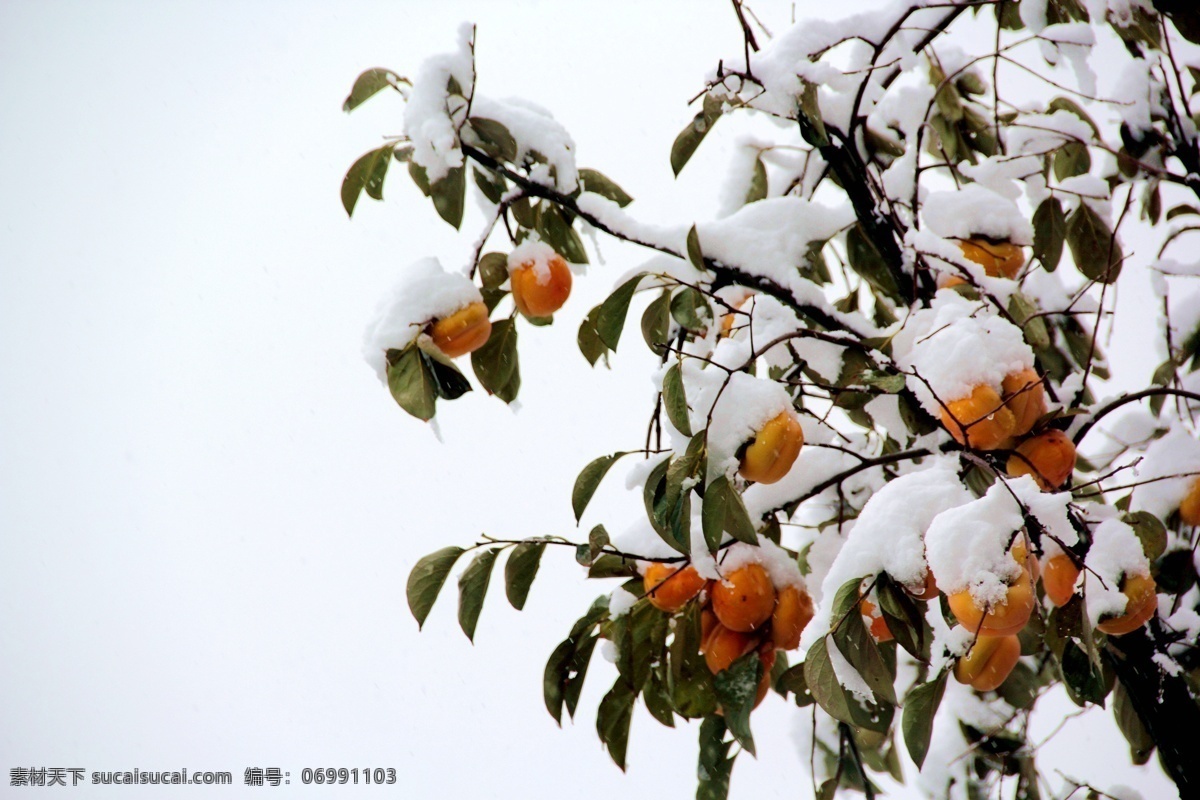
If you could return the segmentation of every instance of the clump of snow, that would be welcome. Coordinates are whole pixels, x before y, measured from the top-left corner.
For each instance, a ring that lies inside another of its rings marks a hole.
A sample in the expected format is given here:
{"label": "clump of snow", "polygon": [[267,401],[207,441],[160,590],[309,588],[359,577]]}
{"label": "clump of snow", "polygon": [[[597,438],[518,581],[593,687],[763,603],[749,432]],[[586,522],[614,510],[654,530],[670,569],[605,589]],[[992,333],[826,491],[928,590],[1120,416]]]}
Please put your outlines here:
{"label": "clump of snow", "polygon": [[489,119],[501,124],[509,131],[517,145],[516,163],[530,160],[535,153],[544,159],[545,163],[530,163],[530,178],[543,185],[554,187],[565,193],[575,192],[578,177],[574,154],[575,144],[568,132],[547,109],[520,98],[497,100],[480,95],[473,97],[471,112],[473,118]]}
{"label": "clump of snow", "polygon": [[[978,605],[994,605],[1005,602],[1009,585],[1020,577],[1022,568],[1009,552],[1010,546],[1023,527],[1022,510],[1004,483],[998,481],[980,498],[945,511],[934,519],[925,537],[926,553],[939,589],[947,594],[968,590]],[[1032,479],[1026,476],[1007,483],[1009,488],[1025,483],[1037,490]]]}
{"label": "clump of snow", "polygon": [[399,283],[379,302],[374,317],[365,330],[363,349],[364,358],[376,372],[383,383],[387,382],[386,350],[402,349],[414,341],[430,321],[447,316],[472,303],[482,301],[482,296],[477,286],[461,274],[445,272],[437,258],[426,258],[409,265]]}
{"label": "clump of snow", "polygon": [[[703,421],[711,408],[712,416],[708,431],[709,480],[714,479],[721,473],[732,474],[738,467],[737,452],[742,445],[751,440],[766,423],[780,414],[791,409],[791,398],[780,384],[741,372],[733,373],[722,391],[725,374],[714,369],[695,372],[713,373],[720,381],[709,380],[701,386],[693,401],[693,419]],[[689,386],[689,401],[693,397]]]}
{"label": "clump of snow", "polygon": [[[473,88],[473,66],[472,43],[474,28],[468,23],[459,28],[457,48],[454,52],[434,56],[426,60],[418,70],[404,111],[404,132],[413,144],[412,161],[425,169],[431,184],[447,176],[450,169],[461,167],[464,163],[457,132],[463,120],[452,118],[447,89],[450,79],[454,79],[466,96],[470,96]],[[456,116],[465,111],[465,100],[460,108],[453,109]]]}
{"label": "clump of snow", "polygon": [[762,276],[778,280],[782,286],[793,282],[797,265],[802,263],[811,242],[824,242],[855,221],[853,211],[849,205],[832,208],[795,197],[779,197],[748,204],[726,218],[697,224],[697,229],[703,253],[723,263],[740,266]]}
{"label": "clump of snow", "polygon": [[618,587],[610,594],[609,601],[609,610],[611,618],[615,619],[620,617],[627,613],[635,605],[638,600],[637,596],[622,587]]}
{"label": "clump of snow", "polygon": [[968,396],[977,385],[987,384],[999,392],[1005,376],[1032,367],[1034,362],[1032,350],[1025,342],[1021,330],[997,315],[986,304],[970,300],[954,292],[939,292],[929,308],[920,310],[911,315],[894,337],[893,345],[896,361],[904,370],[915,370],[924,381],[910,375],[906,383],[928,411],[936,416],[943,410],[937,399],[945,403]]}
{"label": "clump of snow", "polygon": [[534,239],[527,239],[509,253],[507,264],[507,268],[510,275],[516,270],[523,267],[532,267],[536,283],[543,286],[551,280],[550,262],[555,258],[562,258],[554,249],[545,243]]}
{"label": "clump of snow", "polygon": [[1031,245],[1033,241],[1032,225],[1013,200],[979,184],[970,184],[958,190],[931,192],[924,202],[922,213],[929,230],[943,237],[965,239],[980,235],[1021,245]]}
{"label": "clump of snow", "polygon": [[795,561],[789,553],[768,539],[760,538],[758,546],[738,542],[728,547],[718,560],[721,574],[726,575],[750,563],[758,563],[766,569],[774,587],[779,590],[789,586],[805,589],[805,582]]}
{"label": "clump of snow", "polygon": [[926,561],[926,529],[942,514],[971,500],[971,496],[958,479],[954,466],[955,458],[936,458],[930,466],[892,480],[877,491],[865,505],[844,544],[822,580],[821,597],[823,601],[817,609],[813,620],[805,630],[801,646],[805,649],[828,630],[831,623],[832,600],[841,586],[852,579],[873,576],[885,571],[902,584],[917,585],[923,582],[928,568]]}
{"label": "clump of snow", "polygon": [[1104,615],[1119,615],[1126,610],[1127,598],[1120,589],[1120,581],[1124,575],[1150,575],[1150,567],[1141,543],[1133,529],[1115,516],[1101,522],[1092,532],[1092,542],[1085,559],[1085,588],[1088,614],[1094,627]]}
{"label": "clump of snow", "polygon": [[1147,449],[1136,473],[1138,482],[1146,482],[1132,489],[1131,510],[1145,510],[1164,520],[1177,509],[1193,485],[1200,477],[1200,442],[1183,429],[1177,429],[1154,441]]}

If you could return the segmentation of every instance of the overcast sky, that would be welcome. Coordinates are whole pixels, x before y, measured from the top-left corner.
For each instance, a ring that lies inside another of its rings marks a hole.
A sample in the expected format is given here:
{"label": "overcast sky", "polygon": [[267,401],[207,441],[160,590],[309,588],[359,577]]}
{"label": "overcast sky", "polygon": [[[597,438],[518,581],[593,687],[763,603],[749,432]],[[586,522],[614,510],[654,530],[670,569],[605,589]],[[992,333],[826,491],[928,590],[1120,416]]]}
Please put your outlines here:
{"label": "overcast sky", "polygon": [[[235,774],[232,790],[170,789],[197,798],[280,792],[241,787],[247,766],[289,770],[295,793],[303,767],[394,767],[405,790],[310,788],[307,796],[439,797],[688,796],[694,791],[697,726],[665,730],[640,710],[634,718],[627,775],[611,764],[594,732],[594,710],[615,672],[597,657],[574,724],[559,730],[541,703],[542,668],[549,653],[604,585],[585,583],[569,552],[548,552],[524,613],[511,610],[496,579],[472,646],[457,628],[451,585],[419,635],[404,600],[404,580],[420,555],[479,536],[577,535],[568,497],[577,470],[597,455],[639,445],[653,400],[647,352],[631,329],[610,372],[590,369],[573,344],[578,321],[642,255],[610,241],[551,329],[522,328],[523,387],[519,414],[480,392],[438,410],[444,442],[398,409],[359,355],[361,333],[377,299],[410,261],[435,254],[450,268],[464,264],[482,218],[472,206],[461,234],[441,222],[400,169],[392,172],[382,205],[364,198],[349,222],[337,198],[342,175],[356,157],[402,127],[399,97],[381,96],[347,117],[340,105],[356,74],[373,65],[412,75],[423,58],[452,47],[460,21],[476,21],[479,91],[527,98],[551,109],[576,140],[579,164],[601,169],[639,200],[630,210],[645,220],[677,223],[712,215],[730,141],[714,136],[676,182],[667,155],[708,69],[742,43],[728,2],[383,2],[379,3],[0,3],[0,440],[0,795],[9,796],[9,768],[82,766],[86,771],[223,770]],[[753,715],[759,759],[738,759],[733,797],[805,797],[809,778],[791,736],[805,716],[775,697]],[[1071,723],[1047,745],[1042,761],[1075,775],[1121,778],[1163,798],[1162,781],[1128,768],[1125,746],[1100,712]],[[605,518],[604,507],[628,507],[619,475],[605,483],[584,523],[622,528],[629,518]],[[754,4],[769,28],[788,24],[790,3]],[[163,790],[88,787],[71,796],[158,796]],[[797,18],[829,13],[830,3],[797,2]],[[836,3],[839,15],[872,2]]]}

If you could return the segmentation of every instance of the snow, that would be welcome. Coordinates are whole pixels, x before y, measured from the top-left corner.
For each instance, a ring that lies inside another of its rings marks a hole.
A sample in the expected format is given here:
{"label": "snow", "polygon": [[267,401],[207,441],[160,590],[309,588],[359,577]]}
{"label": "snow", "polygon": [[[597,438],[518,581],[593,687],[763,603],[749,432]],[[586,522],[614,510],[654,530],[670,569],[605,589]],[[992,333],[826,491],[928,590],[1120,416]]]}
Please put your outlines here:
{"label": "snow", "polygon": [[618,618],[626,614],[635,605],[638,600],[637,596],[621,587],[617,587],[610,595],[609,600],[609,612],[612,619]]}
{"label": "snow", "polygon": [[[713,368],[705,370],[685,370],[684,375],[693,409],[694,428],[701,427],[711,408],[711,422],[708,427],[708,477],[710,481],[722,473],[733,475],[738,466],[737,450],[745,443],[751,440],[766,423],[781,413],[791,409],[791,398],[780,384],[740,372],[728,376],[728,383],[722,388],[726,374]],[[694,395],[688,377],[701,384]],[[701,383],[698,379],[701,375],[709,379]]]}
{"label": "snow", "polygon": [[1125,575],[1149,575],[1150,567],[1139,539],[1131,527],[1115,517],[1101,521],[1092,532],[1093,541],[1085,558],[1084,582],[1088,613],[1093,626],[1099,622],[1102,616],[1109,614],[1120,614],[1126,610],[1127,598],[1120,589],[1121,578]]}
{"label": "snow", "polygon": [[957,478],[954,457],[932,459],[929,466],[890,481],[872,495],[860,513],[845,542],[821,582],[821,602],[803,636],[801,647],[806,649],[830,628],[832,600],[841,586],[856,578],[872,577],[884,571],[902,584],[917,585],[923,582],[927,571],[925,537],[927,528],[943,512],[970,501],[972,497]]}
{"label": "snow", "polygon": [[1164,520],[1177,509],[1200,473],[1200,443],[1188,432],[1181,428],[1169,432],[1148,447],[1140,464],[1136,469],[1136,482],[1150,481],[1133,488],[1130,510],[1145,510]]}
{"label": "snow", "polygon": [[472,93],[474,76],[472,46],[474,27],[469,23],[459,27],[457,48],[454,52],[430,57],[418,69],[404,112],[404,132],[413,144],[412,161],[426,170],[430,183],[434,183],[446,176],[449,170],[463,165],[463,156],[459,144],[457,129],[464,122],[455,109],[457,118],[452,118],[447,95],[448,82],[453,77],[467,97]]}
{"label": "snow", "polygon": [[987,384],[999,392],[1005,376],[1032,367],[1035,359],[1019,328],[993,313],[985,304],[970,300],[954,292],[941,291],[937,294],[930,307],[913,313],[895,335],[893,341],[895,359],[902,369],[916,371],[924,381],[912,375],[907,380],[908,387],[931,414],[939,416],[943,408],[936,397],[944,403],[968,396],[977,385]]}
{"label": "snow", "polygon": [[382,383],[387,384],[387,368],[386,351],[390,349],[403,349],[420,335],[423,327],[434,319],[444,317],[472,303],[482,301],[482,296],[478,288],[462,274],[446,272],[436,258],[427,258],[415,262],[407,268],[399,282],[378,304],[374,316],[364,332],[363,357],[376,372]]}
{"label": "snow", "polygon": [[758,546],[738,542],[731,545],[719,557],[719,567],[722,575],[726,575],[750,563],[760,564],[766,569],[773,585],[778,591],[790,585],[805,590],[806,585],[794,558],[783,549],[768,539],[760,538]]}
{"label": "snow", "polygon": [[517,164],[536,153],[546,159],[546,164],[539,164],[531,169],[530,176],[536,182],[569,194],[576,190],[578,177],[574,154],[575,145],[571,136],[549,111],[521,98],[496,100],[478,94],[473,100],[471,110],[472,118],[490,119],[504,125],[517,143]]}
{"label": "snow", "polygon": [[945,595],[968,590],[979,606],[1004,603],[1010,585],[1020,576],[1022,568],[1009,552],[1010,546],[1023,527],[1022,511],[1009,488],[1024,483],[1036,490],[1033,480],[1026,476],[1009,482],[999,481],[992,485],[984,496],[945,511],[937,516],[929,527],[925,539],[927,557],[939,588]]}
{"label": "snow", "polygon": [[979,184],[971,184],[955,191],[931,192],[926,198],[921,212],[930,231],[946,238],[966,239],[980,235],[1021,245],[1031,245],[1033,241],[1032,225],[1013,200]]}
{"label": "snow", "polygon": [[517,269],[525,267],[532,267],[535,280],[538,285],[545,285],[550,281],[551,277],[550,263],[555,257],[562,258],[551,246],[530,237],[510,251],[507,262],[507,268],[510,275]]}

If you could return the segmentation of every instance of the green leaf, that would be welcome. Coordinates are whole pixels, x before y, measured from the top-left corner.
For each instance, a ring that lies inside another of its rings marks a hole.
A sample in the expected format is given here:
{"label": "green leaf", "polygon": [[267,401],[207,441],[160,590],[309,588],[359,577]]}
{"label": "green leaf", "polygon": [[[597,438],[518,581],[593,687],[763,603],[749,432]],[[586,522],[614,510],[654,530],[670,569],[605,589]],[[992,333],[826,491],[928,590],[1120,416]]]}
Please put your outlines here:
{"label": "green leaf", "polygon": [[607,364],[607,354],[610,350],[601,339],[596,328],[596,324],[601,307],[596,305],[589,313],[580,325],[577,337],[577,342],[579,349],[590,365],[594,366],[601,357],[605,357]]}
{"label": "green leaf", "polygon": [[650,714],[661,724],[670,728],[674,728],[674,714],[666,688],[656,673],[651,675],[651,680],[647,682],[642,691],[642,698]]}
{"label": "green leaf", "polygon": [[494,321],[490,338],[483,346],[471,353],[472,367],[477,378],[488,393],[496,396],[510,404],[517,395],[520,385],[519,362],[517,344],[517,329],[513,318]]}
{"label": "green leaf", "polygon": [[490,252],[482,256],[478,263],[478,270],[484,288],[497,289],[505,283],[509,278],[507,266],[508,258],[504,253]]}
{"label": "green leaf", "polygon": [[1091,118],[1080,106],[1070,99],[1063,97],[1057,97],[1048,104],[1048,113],[1052,114],[1057,111],[1062,110],[1074,115],[1089,125],[1096,139],[1101,139],[1100,131],[1096,124]]}
{"label": "green leaf", "polygon": [[686,250],[689,261],[697,270],[702,271],[706,269],[702,250],[700,244],[697,227],[693,224],[689,230],[686,240]]}
{"label": "green leaf", "polygon": [[1166,212],[1166,220],[1169,221],[1179,216],[1188,215],[1200,215],[1200,208],[1185,204],[1178,204]]}
{"label": "green leaf", "polygon": [[1013,319],[1022,329],[1026,342],[1036,351],[1050,346],[1051,339],[1044,317],[1038,316],[1039,310],[1032,300],[1019,291],[1015,291],[1009,299],[1008,310]]}
{"label": "green leaf", "polygon": [[371,198],[382,201],[382,188],[395,146],[394,144],[389,144],[368,152],[355,161],[344,177],[341,189],[341,198],[343,206],[349,216],[351,216],[361,193],[365,190]]}
{"label": "green leaf", "polygon": [[744,200],[744,204],[752,203],[766,198],[768,194],[768,177],[765,165],[761,157],[755,159],[752,178]]}
{"label": "green leaf", "polygon": [[598,194],[616,203],[623,208],[633,201],[633,198],[614,182],[601,173],[592,169],[583,168],[578,171],[579,182],[583,191]]}
{"label": "green leaf", "polygon": [[676,713],[690,719],[700,718],[715,713],[716,701],[713,685],[713,677],[699,651],[701,643],[701,610],[699,604],[692,603],[686,606],[676,618],[676,624],[668,655],[668,676],[672,702]]}
{"label": "green leaf", "polygon": [[1123,258],[1121,246],[1108,226],[1084,201],[1079,206],[1067,220],[1066,239],[1077,267],[1085,277],[1103,283],[1113,283],[1120,274]]}
{"label": "green leaf", "polygon": [[391,87],[398,90],[399,84],[412,85],[409,80],[388,69],[382,68],[372,68],[361,73],[356,79],[350,93],[343,102],[343,111],[348,113],[385,88]]}
{"label": "green leaf", "polygon": [[891,298],[900,299],[899,290],[890,269],[862,228],[861,224],[857,224],[847,232],[846,241],[848,263],[854,271],[876,289]]}
{"label": "green leaf", "polygon": [[881,575],[876,587],[876,596],[879,602],[879,610],[898,644],[920,661],[926,662],[930,659],[928,649],[932,638],[932,631],[924,615],[918,607],[917,602],[885,575]]}
{"label": "green leaf", "polygon": [[786,670],[777,680],[775,684],[775,689],[785,695],[789,692],[793,694],[795,703],[799,708],[814,704],[815,700],[808,688],[804,672],[805,666],[802,662]]}
{"label": "green leaf", "polygon": [[[445,177],[430,185],[430,194],[436,210],[441,217],[455,228],[459,230],[463,218],[466,186],[466,172],[464,167],[456,167],[450,169]],[[366,190],[371,193],[370,185]]]}
{"label": "green leaf", "polygon": [[459,604],[458,617],[461,628],[468,638],[472,641],[490,580],[490,576],[499,550],[492,548],[480,552],[459,578]]}
{"label": "green leaf", "polygon": [[584,467],[576,479],[572,492],[572,506],[578,524],[583,513],[603,478],[615,462],[631,451],[622,451],[609,455],[603,456],[594,460]]}
{"label": "green leaf", "polygon": [[569,665],[569,676],[564,686],[563,693],[564,704],[570,717],[573,719],[583,687],[587,672],[594,649],[599,639],[598,635],[590,635],[579,643],[575,650]]}
{"label": "green leaf", "polygon": [[[840,622],[832,634],[835,645],[870,688],[876,697],[892,705],[898,704],[893,683],[896,676],[890,672],[881,655],[877,644],[866,628],[861,614],[854,608],[838,618]],[[856,599],[858,595],[857,582],[849,582],[848,586]]]}
{"label": "green leaf", "polygon": [[845,690],[837,679],[828,651],[829,636],[825,636],[818,640],[808,651],[804,664],[804,675],[806,686],[818,705],[825,711],[836,719],[846,722],[853,722],[849,706],[849,700]]}
{"label": "green leaf", "polygon": [[428,197],[431,193],[431,189],[426,170],[414,161],[410,159],[408,163],[408,169],[410,176],[421,192]]}
{"label": "green leaf", "polygon": [[707,486],[705,492],[702,503],[702,531],[708,548],[711,553],[715,553],[721,542],[725,528],[725,521],[728,514],[728,496],[732,491],[726,475],[720,475]]}
{"label": "green leaf", "polygon": [[755,746],[749,723],[750,714],[753,707],[758,686],[762,678],[763,665],[756,650],[739,657],[730,667],[714,675],[714,686],[718,700],[723,710],[725,722],[730,732],[738,743],[751,755],[755,755]]}
{"label": "green leaf", "polygon": [[1049,273],[1057,268],[1061,257],[1066,235],[1066,218],[1061,204],[1057,199],[1050,197],[1040,203],[1033,216],[1034,235],[1033,254]]}
{"label": "green leaf", "polygon": [[499,205],[508,189],[506,179],[501,175],[473,166],[472,172],[476,184],[487,199],[493,204]]}
{"label": "green leaf", "polygon": [[1000,696],[1011,706],[1017,709],[1031,709],[1038,696],[1038,691],[1041,685],[1036,674],[1033,669],[1023,662],[1017,662],[1012,671],[997,690]]}
{"label": "green leaf", "polygon": [[756,530],[742,499],[741,495],[729,483],[727,493],[725,528],[735,540],[749,544],[758,545],[758,539]]}
{"label": "green leaf", "polygon": [[615,578],[631,578],[639,575],[635,562],[620,556],[605,554],[596,559],[589,568],[588,577],[592,579]]}
{"label": "green leaf", "polygon": [[601,341],[610,349],[615,351],[619,342],[632,297],[639,283],[646,275],[638,274],[623,284],[602,303],[595,323],[596,329]]}
{"label": "green leaf", "polygon": [[411,415],[427,422],[435,415],[437,391],[432,373],[420,351],[414,344],[401,351],[388,351],[388,362],[387,373],[389,390],[396,402]]}
{"label": "green leaf", "polygon": [[641,328],[644,340],[653,353],[659,356],[667,345],[670,332],[670,293],[669,289],[664,289],[657,298],[648,305],[643,314],[641,321]]}
{"label": "green leaf", "polygon": [[597,733],[615,762],[624,772],[625,766],[625,759],[633,707],[635,696],[623,680],[619,679],[601,701],[597,717]]}
{"label": "green leaf", "polygon": [[550,715],[561,725],[561,716],[564,699],[564,689],[569,671],[569,667],[575,651],[575,641],[569,638],[557,646],[549,658],[544,671],[543,680],[543,692],[545,704]]}
{"label": "green leaf", "polygon": [[1162,522],[1154,515],[1147,511],[1137,511],[1125,516],[1124,521],[1131,526],[1141,543],[1146,557],[1152,562],[1159,558],[1165,551],[1168,541],[1166,529]]}
{"label": "green leaf", "polygon": [[703,101],[702,109],[676,138],[671,148],[670,161],[674,173],[676,177],[692,156],[699,145],[722,113],[722,101],[711,95],[706,95]]}
{"label": "green leaf", "polygon": [[420,355],[432,377],[436,396],[448,400],[453,400],[472,390],[471,385],[454,364],[440,352],[421,349]]}
{"label": "green leaf", "polygon": [[830,144],[819,105],[818,90],[817,85],[803,80],[803,87],[800,97],[800,108],[803,118],[801,129],[802,136],[810,144],[816,147],[822,147]]}
{"label": "green leaf", "polygon": [[1114,686],[1113,699],[1113,710],[1117,725],[1130,747],[1133,762],[1137,764],[1147,763],[1156,746],[1156,742],[1149,733],[1137,712],[1125,687],[1119,682]]}
{"label": "green leaf", "polygon": [[665,478],[672,459],[668,457],[659,462],[650,472],[643,489],[643,499],[649,521],[656,531],[661,533],[663,527],[656,512],[657,507],[666,493]]}
{"label": "green leaf", "polygon": [[546,541],[526,541],[517,545],[512,551],[506,563],[505,572],[506,595],[511,605],[518,610],[522,610],[539,567],[541,558],[546,546]]}
{"label": "green leaf", "polygon": [[583,264],[589,263],[586,250],[581,239],[557,206],[541,203],[539,207],[536,227],[544,241],[569,262]]}
{"label": "green leaf", "polygon": [[589,534],[588,543],[577,548],[577,561],[583,566],[591,566],[599,556],[604,547],[609,546],[610,538],[602,524],[593,527]]}
{"label": "green leaf", "polygon": [[698,780],[696,800],[727,800],[731,776],[736,753],[732,758],[729,754],[734,742],[725,740],[726,726],[725,722],[720,716],[710,716],[705,718],[700,727],[699,739]]}
{"label": "green leaf", "polygon": [[915,686],[906,694],[901,726],[904,740],[910,756],[919,769],[922,767],[930,744],[933,722],[944,693],[948,673],[942,671],[933,681]]}
{"label": "green leaf", "polygon": [[664,405],[669,421],[682,434],[690,437],[692,434],[685,388],[683,382],[680,364],[678,362],[668,369],[663,382],[663,397]]}
{"label": "green leaf", "polygon": [[684,329],[701,336],[706,330],[709,322],[712,318],[712,312],[707,300],[701,291],[688,287],[675,294],[671,302],[671,315]]}
{"label": "green leaf", "polygon": [[481,141],[483,150],[493,157],[501,161],[511,163],[515,162],[519,154],[516,141],[505,125],[494,120],[483,118],[474,117],[468,120],[468,124]]}
{"label": "green leaf", "polygon": [[1053,162],[1053,167],[1056,179],[1062,181],[1072,177],[1087,174],[1091,167],[1091,158],[1087,147],[1082,143],[1075,141],[1068,141],[1055,151]]}
{"label": "green leaf", "polygon": [[454,564],[464,551],[462,547],[450,546],[421,558],[414,567],[408,578],[406,590],[407,599],[411,612],[421,628],[429,613]]}

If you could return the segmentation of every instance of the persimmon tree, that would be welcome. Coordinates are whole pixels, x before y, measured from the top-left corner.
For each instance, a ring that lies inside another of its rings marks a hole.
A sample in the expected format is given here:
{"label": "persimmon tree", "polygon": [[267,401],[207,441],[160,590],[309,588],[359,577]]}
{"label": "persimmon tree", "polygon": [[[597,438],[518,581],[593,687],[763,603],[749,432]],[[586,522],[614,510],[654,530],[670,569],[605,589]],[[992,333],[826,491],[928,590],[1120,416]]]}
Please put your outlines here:
{"label": "persimmon tree", "polygon": [[[587,536],[455,542],[417,562],[406,587],[411,611],[421,625],[457,564],[460,627],[471,638],[501,553],[508,601],[522,609],[546,547],[566,546],[605,590],[548,656],[543,693],[551,716],[573,715],[597,645],[616,663],[617,678],[598,706],[597,733],[622,769],[635,703],[664,725],[699,719],[699,798],[725,797],[736,756],[754,752],[751,711],[771,689],[812,715],[813,792],[826,799],[844,790],[876,795],[878,775],[911,776],[931,798],[1044,797],[1097,790],[1067,784],[1040,764],[1027,724],[1041,697],[1060,683],[1078,706],[1110,705],[1136,764],[1156,757],[1183,797],[1200,797],[1197,545],[1200,520],[1200,297],[1194,289],[1200,228],[1200,11],[1188,0],[894,0],[875,12],[838,22],[808,20],[772,37],[737,0],[732,2],[745,47],[720,59],[694,98],[695,118],[662,152],[678,175],[720,120],[738,114],[759,127],[730,165],[721,216],[660,227],[639,222],[630,196],[604,173],[580,167],[568,131],[535,104],[489,98],[468,25],[453,52],[427,60],[410,80],[386,68],[364,71],[344,104],[348,112],[381,91],[404,104],[404,128],[352,164],[341,189],[347,214],[365,193],[376,201],[399,163],[445,222],[460,228],[468,191],[488,210],[484,228],[464,234],[461,272],[425,258],[408,268],[368,329],[365,354],[400,407],[421,421],[478,386],[508,404],[521,392],[519,338],[560,333],[552,315],[570,298],[572,265],[589,261],[583,234],[613,237],[643,247],[647,256],[571,334],[592,366],[612,360],[634,326],[659,361],[648,425],[630,418],[630,438],[582,467],[570,498],[577,520],[616,461],[638,460],[628,479],[642,488],[643,508],[612,508]],[[1113,311],[1120,286],[1147,286],[1159,337],[1143,342],[1145,373],[1119,377],[1142,390],[1115,395],[1102,345],[1123,335]],[[474,384],[461,369],[468,352]]]}

